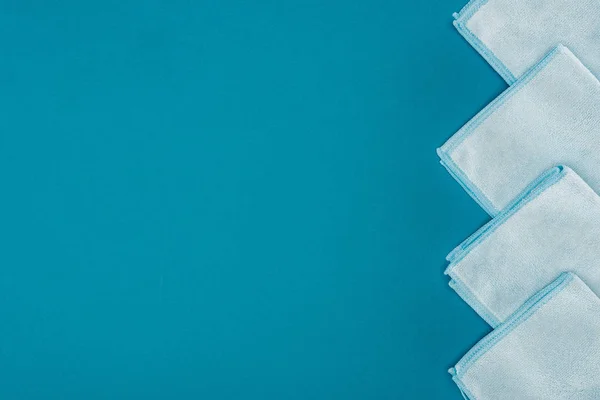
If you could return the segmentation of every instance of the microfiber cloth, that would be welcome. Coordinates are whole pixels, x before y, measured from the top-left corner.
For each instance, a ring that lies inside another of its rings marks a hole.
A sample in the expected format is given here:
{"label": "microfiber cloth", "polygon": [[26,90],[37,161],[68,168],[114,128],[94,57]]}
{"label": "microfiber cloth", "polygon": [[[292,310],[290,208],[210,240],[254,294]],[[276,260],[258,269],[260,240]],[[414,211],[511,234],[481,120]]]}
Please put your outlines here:
{"label": "microfiber cloth", "polygon": [[579,0],[575,1],[557,0],[472,0],[458,13],[454,14],[455,19],[454,23],[457,29],[509,84],[513,83],[555,46],[561,42],[570,48],[596,76],[600,76],[600,3],[596,0]]}
{"label": "microfiber cloth", "polygon": [[448,255],[449,265],[445,273],[451,277],[450,286],[493,327],[505,321],[529,298],[567,269],[579,275],[596,293],[600,294],[600,198],[570,167],[558,166],[546,172],[518,197],[517,201],[472,235]]}
{"label": "microfiber cloth", "polygon": [[467,398],[471,400],[600,400],[600,300],[574,273],[563,273],[553,282],[527,301],[504,323],[482,340],[460,360],[456,367],[450,370],[454,380]]}
{"label": "microfiber cloth", "polygon": [[510,204],[518,194],[526,188],[531,181],[548,169],[559,164],[570,165],[595,191],[600,191],[600,83],[578,59],[564,46],[558,46],[539,63],[464,126],[438,150],[441,162],[478,203],[492,216]]}

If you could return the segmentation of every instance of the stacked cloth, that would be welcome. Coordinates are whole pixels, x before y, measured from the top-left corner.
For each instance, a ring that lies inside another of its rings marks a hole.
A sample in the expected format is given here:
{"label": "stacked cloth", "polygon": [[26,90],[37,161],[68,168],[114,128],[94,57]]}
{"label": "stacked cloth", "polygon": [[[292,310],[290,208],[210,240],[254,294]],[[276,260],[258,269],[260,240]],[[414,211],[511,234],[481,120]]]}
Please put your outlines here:
{"label": "stacked cloth", "polygon": [[454,16],[457,29],[511,86],[463,127],[437,151],[442,164],[493,219],[448,254],[450,285],[494,330],[463,357],[450,372],[464,397],[473,400],[600,399],[600,201],[600,109],[600,3],[596,0],[473,0]]}

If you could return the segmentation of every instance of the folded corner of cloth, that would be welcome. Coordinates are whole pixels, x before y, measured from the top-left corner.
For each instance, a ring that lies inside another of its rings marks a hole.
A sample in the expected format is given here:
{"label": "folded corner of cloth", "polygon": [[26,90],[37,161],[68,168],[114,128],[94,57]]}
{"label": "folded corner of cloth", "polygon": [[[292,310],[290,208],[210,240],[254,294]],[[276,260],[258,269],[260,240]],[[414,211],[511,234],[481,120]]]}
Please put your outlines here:
{"label": "folded corner of cloth", "polygon": [[575,2],[560,0],[472,0],[459,12],[454,14],[454,24],[459,32],[490,64],[508,83],[512,84],[558,43],[563,43],[576,53],[594,74],[600,73],[600,60],[597,50],[600,46],[600,37],[597,33],[600,29],[600,3],[595,0],[579,0]]}
{"label": "folded corner of cloth", "polygon": [[541,399],[563,400],[570,399],[600,399],[600,304],[600,300],[575,273],[566,272],[529,299],[507,320],[472,348],[450,372],[463,395],[472,400]]}
{"label": "folded corner of cloth", "polygon": [[498,326],[513,314],[520,305],[563,271],[568,270],[575,272],[587,282],[593,290],[600,294],[600,197],[569,167],[559,166],[546,171],[515,199],[513,203],[455,248],[447,257],[449,264],[445,272],[451,278],[450,285],[465,301],[493,327]]}
{"label": "folded corner of cloth", "polygon": [[600,124],[600,83],[574,55],[565,46],[558,46],[534,67],[465,125],[438,150],[440,161],[450,173],[492,217],[509,205],[535,178],[554,165],[563,164],[571,166],[596,190],[600,189],[600,136],[597,131]]}

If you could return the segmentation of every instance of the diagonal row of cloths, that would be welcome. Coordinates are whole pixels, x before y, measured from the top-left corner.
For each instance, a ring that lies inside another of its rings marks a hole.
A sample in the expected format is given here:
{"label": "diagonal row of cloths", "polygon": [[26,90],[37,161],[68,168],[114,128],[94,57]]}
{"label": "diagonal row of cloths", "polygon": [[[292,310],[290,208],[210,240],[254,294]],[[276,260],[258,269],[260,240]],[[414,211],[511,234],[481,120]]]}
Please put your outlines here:
{"label": "diagonal row of cloths", "polygon": [[450,285],[494,330],[465,355],[450,372],[464,397],[473,400],[525,400],[600,399],[600,211],[600,81],[600,2],[596,0],[473,0],[454,16],[456,28],[511,86],[447,141],[438,151],[442,164],[493,219],[448,254]]}

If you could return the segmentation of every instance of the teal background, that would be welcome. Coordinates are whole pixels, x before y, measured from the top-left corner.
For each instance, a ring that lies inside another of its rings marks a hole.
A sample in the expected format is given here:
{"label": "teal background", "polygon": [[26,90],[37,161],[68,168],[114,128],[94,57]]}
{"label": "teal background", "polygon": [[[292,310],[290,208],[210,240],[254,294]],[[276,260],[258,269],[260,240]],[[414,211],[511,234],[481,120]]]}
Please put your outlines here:
{"label": "teal background", "polygon": [[0,372],[0,399],[461,399],[446,370],[490,328],[446,286],[444,255],[489,218],[439,165],[435,149],[506,87],[504,83],[451,26],[451,13],[460,9],[466,0],[426,1],[257,0],[253,1],[131,0],[76,1],[0,0]]}

